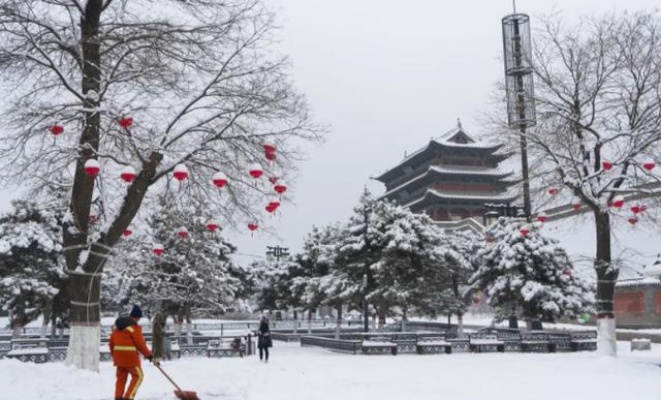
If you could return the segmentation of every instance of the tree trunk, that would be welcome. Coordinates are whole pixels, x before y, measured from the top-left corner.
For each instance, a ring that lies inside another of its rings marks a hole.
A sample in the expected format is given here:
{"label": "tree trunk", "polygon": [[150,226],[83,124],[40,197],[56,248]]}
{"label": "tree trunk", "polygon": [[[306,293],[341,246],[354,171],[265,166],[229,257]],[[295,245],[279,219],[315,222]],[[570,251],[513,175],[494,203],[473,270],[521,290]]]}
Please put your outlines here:
{"label": "tree trunk", "polygon": [[610,215],[606,212],[596,212],[595,215],[597,253],[595,261],[595,268],[597,276],[597,295],[596,293],[597,309],[598,351],[600,355],[612,356],[616,356],[617,352],[616,347],[616,329],[613,306],[615,285],[619,272],[617,268],[612,266],[611,261],[611,238]]}
{"label": "tree trunk", "polygon": [[311,334],[312,332],[312,315],[313,311],[311,308],[308,312],[308,334]]}
{"label": "tree trunk", "polygon": [[174,314],[173,316],[174,328],[173,332],[175,337],[180,338],[182,334],[182,324],[183,320],[182,316],[178,314]]}
{"label": "tree trunk", "polygon": [[384,305],[380,305],[378,311],[378,325],[377,329],[380,330],[385,326],[386,320],[386,313],[387,309]]}
{"label": "tree trunk", "polygon": [[335,339],[338,340],[340,339],[342,322],[342,304],[340,303],[337,307],[337,316],[335,334]]}
{"label": "tree trunk", "polygon": [[407,315],[406,310],[405,310],[402,315],[401,326],[401,332],[407,332]]}
{"label": "tree trunk", "polygon": [[294,318],[293,325],[293,334],[295,335],[297,334],[298,326],[298,314],[297,310],[294,310],[293,313],[293,320]]}
{"label": "tree trunk", "polygon": [[458,321],[458,329],[457,331],[460,336],[458,337],[462,337],[464,326],[463,317],[463,313],[459,312],[457,315]]}
{"label": "tree trunk", "polygon": [[189,309],[186,313],[186,329],[187,343],[190,345],[194,344],[193,337],[192,326],[192,322],[190,310]]}

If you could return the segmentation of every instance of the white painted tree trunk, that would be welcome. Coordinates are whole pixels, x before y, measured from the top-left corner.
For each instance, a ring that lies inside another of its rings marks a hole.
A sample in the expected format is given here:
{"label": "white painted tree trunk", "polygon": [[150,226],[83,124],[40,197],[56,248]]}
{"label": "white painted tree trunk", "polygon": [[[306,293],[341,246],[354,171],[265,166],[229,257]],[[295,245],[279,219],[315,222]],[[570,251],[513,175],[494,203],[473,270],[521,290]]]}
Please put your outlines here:
{"label": "white painted tree trunk", "polygon": [[72,365],[82,369],[99,372],[100,343],[100,324],[88,325],[72,325],[70,328],[70,341],[65,362],[66,365]]}
{"label": "white painted tree trunk", "polygon": [[20,337],[23,332],[23,327],[21,324],[15,323],[12,332],[12,336],[15,337]]}
{"label": "white painted tree trunk", "polygon": [[608,356],[613,357],[617,356],[616,328],[615,319],[613,318],[603,318],[597,320],[597,331],[598,335],[597,344],[597,354],[604,356]]}
{"label": "white painted tree trunk", "polygon": [[177,321],[175,321],[174,326],[174,336],[179,337],[181,336],[182,332],[182,323]]}
{"label": "white painted tree trunk", "polygon": [[193,337],[192,328],[192,324],[189,320],[186,324],[186,329],[187,343],[189,344],[193,344]]}
{"label": "white painted tree trunk", "polygon": [[41,338],[45,338],[47,336],[48,322],[45,317],[41,326],[40,335]]}
{"label": "white painted tree trunk", "polygon": [[457,318],[458,320],[458,332],[459,334],[463,334],[464,329],[463,314],[458,314]]}

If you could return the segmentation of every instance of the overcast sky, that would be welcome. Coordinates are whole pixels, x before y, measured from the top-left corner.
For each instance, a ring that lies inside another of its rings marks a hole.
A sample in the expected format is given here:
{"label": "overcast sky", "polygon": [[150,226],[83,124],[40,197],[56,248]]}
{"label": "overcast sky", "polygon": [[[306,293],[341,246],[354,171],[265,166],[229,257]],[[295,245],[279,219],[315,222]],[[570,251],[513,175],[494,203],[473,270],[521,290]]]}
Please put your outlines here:
{"label": "overcast sky", "polygon": [[[313,225],[322,225],[347,218],[366,184],[377,194],[383,193],[383,186],[368,179],[400,162],[404,155],[425,145],[429,139],[454,127],[459,117],[469,133],[478,136],[483,133],[476,118],[491,107],[490,98],[495,82],[504,74],[500,57],[502,50],[500,18],[512,12],[512,0],[472,0],[450,1],[428,0],[264,0],[280,10],[279,17],[283,26],[283,51],[289,55],[294,65],[294,78],[300,91],[304,92],[318,121],[330,125],[331,131],[325,144],[308,147],[308,160],[300,165],[301,173],[293,194],[293,204],[285,204],[274,218],[280,239],[258,232],[253,239],[242,229],[238,232],[227,232],[229,240],[238,245],[240,253],[263,256],[266,245],[281,245],[298,252],[305,235]],[[615,10],[651,9],[659,4],[657,0],[564,0],[555,2],[544,0],[519,0],[516,11],[531,14],[534,29],[535,16],[556,11],[569,18]],[[0,208],[6,209],[11,195],[10,190],[0,194]]]}

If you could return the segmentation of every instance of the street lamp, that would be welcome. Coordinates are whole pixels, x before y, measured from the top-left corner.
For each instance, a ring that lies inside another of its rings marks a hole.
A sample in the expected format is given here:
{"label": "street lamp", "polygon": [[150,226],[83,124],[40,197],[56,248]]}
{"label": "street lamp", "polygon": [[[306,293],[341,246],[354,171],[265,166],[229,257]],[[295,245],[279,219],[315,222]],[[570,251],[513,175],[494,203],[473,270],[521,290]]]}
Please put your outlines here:
{"label": "street lamp", "polygon": [[369,313],[367,297],[368,291],[367,293],[368,288],[367,286],[368,278],[367,273],[363,274],[363,288],[364,292],[363,296],[364,300],[363,302],[364,310],[364,332],[368,333],[369,329]]}

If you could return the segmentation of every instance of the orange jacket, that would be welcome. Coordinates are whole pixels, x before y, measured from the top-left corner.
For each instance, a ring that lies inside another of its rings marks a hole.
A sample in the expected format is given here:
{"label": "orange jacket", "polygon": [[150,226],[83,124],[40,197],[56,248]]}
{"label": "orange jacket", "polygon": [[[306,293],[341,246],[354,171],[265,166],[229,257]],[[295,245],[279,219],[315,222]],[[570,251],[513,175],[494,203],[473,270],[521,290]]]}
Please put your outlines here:
{"label": "orange jacket", "polygon": [[113,358],[114,365],[118,367],[131,367],[140,366],[141,362],[138,353],[139,351],[146,359],[151,355],[151,351],[146,345],[141,326],[138,325],[136,321],[130,317],[119,317],[116,321],[109,339],[109,344],[110,352]]}

